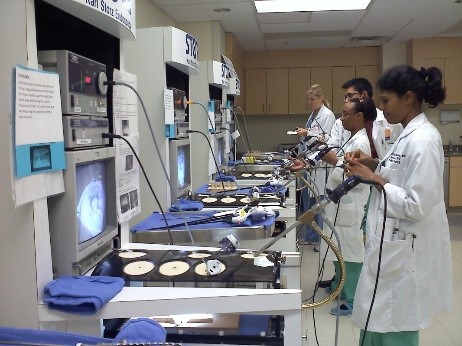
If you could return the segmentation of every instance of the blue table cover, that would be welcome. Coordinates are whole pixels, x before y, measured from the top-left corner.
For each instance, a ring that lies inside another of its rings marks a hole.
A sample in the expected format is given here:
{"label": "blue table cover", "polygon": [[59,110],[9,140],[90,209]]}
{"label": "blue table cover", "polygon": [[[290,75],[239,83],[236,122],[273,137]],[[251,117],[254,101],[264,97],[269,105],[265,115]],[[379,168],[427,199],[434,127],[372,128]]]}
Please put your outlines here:
{"label": "blue table cover", "polygon": [[[193,221],[204,220],[212,217],[216,213],[215,211],[211,212],[183,213],[184,219],[180,213],[166,213],[165,215],[169,226],[180,224],[182,225],[170,228],[175,229],[185,229],[184,221],[188,222],[189,230],[200,229],[223,228],[258,226],[271,227],[274,223],[279,213],[275,211],[276,216],[267,217],[261,220],[253,220],[249,217],[246,221],[240,224],[235,224],[223,220],[212,222],[208,222],[196,225],[189,225],[189,223]],[[165,221],[161,213],[157,212],[153,212],[150,216],[131,228],[132,233],[158,230],[165,230],[166,228]]]}

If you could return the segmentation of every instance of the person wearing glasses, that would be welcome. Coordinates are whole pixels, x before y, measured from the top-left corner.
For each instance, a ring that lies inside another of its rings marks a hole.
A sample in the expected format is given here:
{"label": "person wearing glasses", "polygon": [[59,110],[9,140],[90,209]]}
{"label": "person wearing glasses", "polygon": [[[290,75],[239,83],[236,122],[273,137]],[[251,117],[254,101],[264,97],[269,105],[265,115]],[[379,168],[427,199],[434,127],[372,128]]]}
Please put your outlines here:
{"label": "person wearing glasses", "polygon": [[[329,203],[325,210],[326,217],[331,221],[337,230],[341,246],[341,252],[345,261],[346,279],[340,296],[346,302],[331,310],[331,314],[343,316],[352,315],[355,293],[365,253],[363,235],[361,225],[364,214],[364,209],[368,199],[370,189],[368,185],[359,184],[341,198],[339,204]],[[375,121],[377,113],[374,101],[370,97],[356,98],[351,99],[344,104],[343,112],[340,118],[344,129],[349,132],[351,137],[344,145],[344,151],[335,149],[330,150],[322,159],[335,167],[327,182],[327,188],[332,190],[343,182],[346,178],[343,168],[343,160],[344,152],[359,150],[370,155],[372,143],[366,131],[366,123]],[[335,269],[335,279],[328,291],[334,290],[338,287],[340,279],[340,266],[334,253],[328,248],[326,243],[321,241],[321,253],[326,255],[326,259],[333,261]],[[328,227],[324,227],[325,234],[332,235],[331,231]],[[336,238],[332,236],[332,240],[337,243]]]}
{"label": "person wearing glasses", "polygon": [[384,72],[378,81],[379,104],[387,121],[392,124],[402,123],[404,130],[384,157],[379,161],[359,149],[345,154],[345,171],[348,176],[354,175],[377,184],[377,188],[372,188],[366,226],[366,253],[356,292],[352,319],[355,326],[361,329],[360,345],[415,346],[419,345],[419,330],[429,327],[432,318],[438,311],[451,309],[452,300],[452,263],[450,237],[445,205],[442,179],[444,156],[440,133],[429,121],[422,109],[423,102],[433,109],[445,99],[445,90],[442,85],[442,73],[438,68],[432,67],[419,70],[407,65],[398,65]]}
{"label": "person wearing glasses", "polygon": [[[387,150],[390,140],[397,137],[402,131],[402,126],[399,124],[389,124],[384,117],[383,113],[377,108],[377,116],[375,120],[366,122],[365,129],[371,144],[371,156],[374,158],[383,158]],[[344,90],[344,102],[348,102],[354,98],[373,97],[373,91],[371,83],[365,78],[359,77],[347,81],[341,86]],[[348,141],[351,137],[350,132],[343,127],[341,119],[340,118],[335,121],[329,138],[327,144],[330,147],[342,148]],[[336,277],[319,281],[318,286],[322,288],[330,288]]]}
{"label": "person wearing glasses", "polygon": [[[366,124],[366,128],[368,135],[372,139],[374,146],[372,149],[372,157],[382,159],[391,145],[403,130],[401,124],[389,124],[381,111],[377,108],[377,119],[372,123]],[[345,91],[344,101],[346,102],[355,97],[373,97],[373,92],[371,83],[367,79],[359,77],[350,80],[344,83],[342,87]]]}
{"label": "person wearing glasses", "polygon": [[[313,84],[306,92],[306,102],[307,106],[311,112],[305,127],[296,128],[297,133],[300,137],[301,143],[307,143],[304,141],[316,136],[318,140],[325,141],[329,138],[332,127],[335,121],[335,117],[333,113],[329,108],[329,104],[325,98],[324,91],[321,85],[317,84]],[[312,177],[319,190],[320,198],[324,197],[325,186],[327,179],[327,164],[322,163],[312,168]],[[305,244],[314,244],[314,251],[319,251],[320,236],[309,225],[304,225],[305,230],[304,241]],[[316,198],[311,195],[307,188],[301,191],[300,213],[311,208],[316,202]],[[322,226],[322,220],[320,215],[316,215],[315,220],[321,228]]]}

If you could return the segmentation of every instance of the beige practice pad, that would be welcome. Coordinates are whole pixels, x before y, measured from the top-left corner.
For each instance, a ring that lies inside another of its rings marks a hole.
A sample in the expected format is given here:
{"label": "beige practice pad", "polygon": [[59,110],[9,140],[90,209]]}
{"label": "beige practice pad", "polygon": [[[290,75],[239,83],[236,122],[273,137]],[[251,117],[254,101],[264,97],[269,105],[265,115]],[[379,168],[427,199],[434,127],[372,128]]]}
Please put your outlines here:
{"label": "beige practice pad", "polygon": [[[254,259],[256,258],[253,253],[245,253],[241,255],[242,258],[249,259]],[[266,255],[267,254],[263,253],[257,256],[258,257],[266,257]]]}
{"label": "beige practice pad", "polygon": [[191,254],[187,256],[194,259],[200,259],[209,257],[212,255],[205,253],[191,253]]}
{"label": "beige practice pad", "polygon": [[146,261],[135,261],[137,262],[132,262],[126,265],[123,270],[127,275],[134,275],[134,276],[138,275],[142,275],[147,273],[154,269],[154,265],[152,262]]}
{"label": "beige practice pad", "polygon": [[253,175],[250,173],[243,173],[241,176],[245,178],[250,177]]}
{"label": "beige practice pad", "polygon": [[217,201],[217,198],[211,197],[205,197],[207,198],[203,198],[202,201],[204,203],[213,203]]}
{"label": "beige practice pad", "polygon": [[243,197],[245,198],[240,199],[240,202],[245,203],[246,203],[246,204],[251,202],[251,199],[247,197]]}
{"label": "beige practice pad", "polygon": [[232,203],[236,201],[236,198],[229,197],[225,197],[221,199],[221,203],[222,202],[227,204]]}
{"label": "beige practice pad", "polygon": [[190,267],[191,266],[187,263],[183,261],[169,261],[159,266],[159,271],[162,275],[169,276],[175,276],[180,275],[188,271]]}
{"label": "beige practice pad", "polygon": [[126,251],[118,253],[119,257],[127,259],[132,259],[142,257],[146,255],[146,253],[145,252],[135,251]]}
{"label": "beige practice pad", "polygon": [[[195,273],[202,276],[209,276],[210,274],[208,273],[206,263],[200,263],[195,266]],[[219,273],[221,273],[225,271],[226,267],[222,262],[221,264]]]}

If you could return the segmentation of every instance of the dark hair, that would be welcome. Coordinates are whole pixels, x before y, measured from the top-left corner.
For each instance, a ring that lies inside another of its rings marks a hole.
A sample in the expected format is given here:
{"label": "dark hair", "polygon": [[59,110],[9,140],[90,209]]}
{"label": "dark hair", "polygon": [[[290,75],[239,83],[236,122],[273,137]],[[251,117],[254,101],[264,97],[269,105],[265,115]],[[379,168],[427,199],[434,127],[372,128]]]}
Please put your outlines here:
{"label": "dark hair", "polygon": [[378,88],[381,90],[386,90],[396,92],[399,96],[403,96],[408,91],[413,92],[416,96],[417,99],[421,104],[424,100],[430,108],[434,108],[445,99],[446,94],[445,89],[442,84],[442,75],[441,70],[435,67],[423,68],[419,71],[411,66],[405,65],[399,65],[391,68],[384,72],[377,82]]}
{"label": "dark hair", "polygon": [[345,89],[352,87],[354,87],[360,94],[364,91],[368,92],[367,93],[367,96],[372,97],[373,95],[372,85],[371,84],[367,79],[360,77],[361,78],[356,78],[349,80],[342,85],[342,88]]}
{"label": "dark hair", "polygon": [[372,98],[368,97],[365,97],[361,99],[359,98],[354,98],[349,101],[353,106],[356,113],[357,112],[362,112],[366,121],[373,121],[375,120],[377,116],[377,112],[375,104]]}

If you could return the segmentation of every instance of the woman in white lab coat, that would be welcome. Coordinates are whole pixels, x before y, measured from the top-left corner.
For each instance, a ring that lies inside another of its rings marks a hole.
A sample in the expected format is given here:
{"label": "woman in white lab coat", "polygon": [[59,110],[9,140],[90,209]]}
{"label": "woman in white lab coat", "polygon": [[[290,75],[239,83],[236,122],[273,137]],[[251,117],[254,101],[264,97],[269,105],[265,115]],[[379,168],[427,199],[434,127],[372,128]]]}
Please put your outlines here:
{"label": "woman in white lab coat", "polygon": [[[339,236],[342,256],[345,261],[346,273],[346,279],[341,294],[342,299],[346,302],[338,308],[332,308],[331,313],[335,315],[352,315],[354,298],[365,252],[364,248],[363,233],[361,225],[364,214],[364,209],[368,199],[370,189],[368,185],[360,184],[354,188],[346,195],[341,198],[338,204],[328,204],[325,211],[326,217],[334,224]],[[351,136],[342,149],[346,151],[360,150],[370,156],[371,152],[371,144],[365,128],[366,123],[374,121],[377,114],[374,102],[370,97],[361,98],[354,98],[344,104],[343,112],[340,118],[344,129],[350,132]],[[336,155],[332,149],[326,155],[323,160],[337,167],[335,167],[327,182],[327,188],[332,190],[342,183],[346,178],[343,168],[343,161],[344,151],[339,150]],[[335,278],[330,289],[336,289],[340,280],[340,267],[337,259],[333,252],[329,250],[325,242],[321,242],[321,254],[327,253],[326,259],[334,261],[335,271]],[[325,234],[331,234],[330,228],[324,226]],[[336,237],[331,238],[336,243]]]}
{"label": "woman in white lab coat", "polygon": [[[400,65],[387,70],[378,81],[380,106],[388,122],[392,124],[401,123],[405,129],[381,161],[374,160],[362,152],[356,151],[347,154],[345,169],[348,175],[354,174],[381,185],[386,193],[387,206],[386,215],[384,208],[384,194],[379,188],[373,188],[367,217],[366,238],[366,254],[356,293],[353,314],[354,325],[362,329],[360,344],[391,346],[417,346],[419,342],[419,330],[429,326],[433,315],[441,310],[450,308],[452,297],[452,269],[449,230],[443,195],[442,173],[444,160],[441,137],[438,131],[429,121],[422,111],[423,101],[433,108],[444,100],[445,92],[442,86],[442,73],[436,68],[423,68],[419,71],[410,66]],[[384,230],[380,267],[379,261],[384,214],[386,218]],[[374,303],[369,317],[371,302],[375,295]],[[374,293],[377,275],[378,283]]]}
{"label": "woman in white lab coat", "polygon": [[[325,98],[323,88],[318,84],[314,84],[306,91],[306,102],[311,112],[305,127],[296,129],[297,134],[300,136],[302,141],[309,136],[317,136],[320,140],[325,141],[329,138],[330,132],[335,121],[335,117],[332,111],[328,108],[329,104]],[[325,195],[324,194],[327,178],[327,164],[323,163],[312,169],[312,176],[321,196]],[[316,203],[316,199],[310,195],[308,189],[304,188],[301,193],[302,202],[300,211],[303,212],[311,208]],[[309,226],[305,226],[305,241],[314,244],[319,244],[320,238],[318,234]],[[315,219],[318,224],[322,227],[322,219],[317,215]]]}

